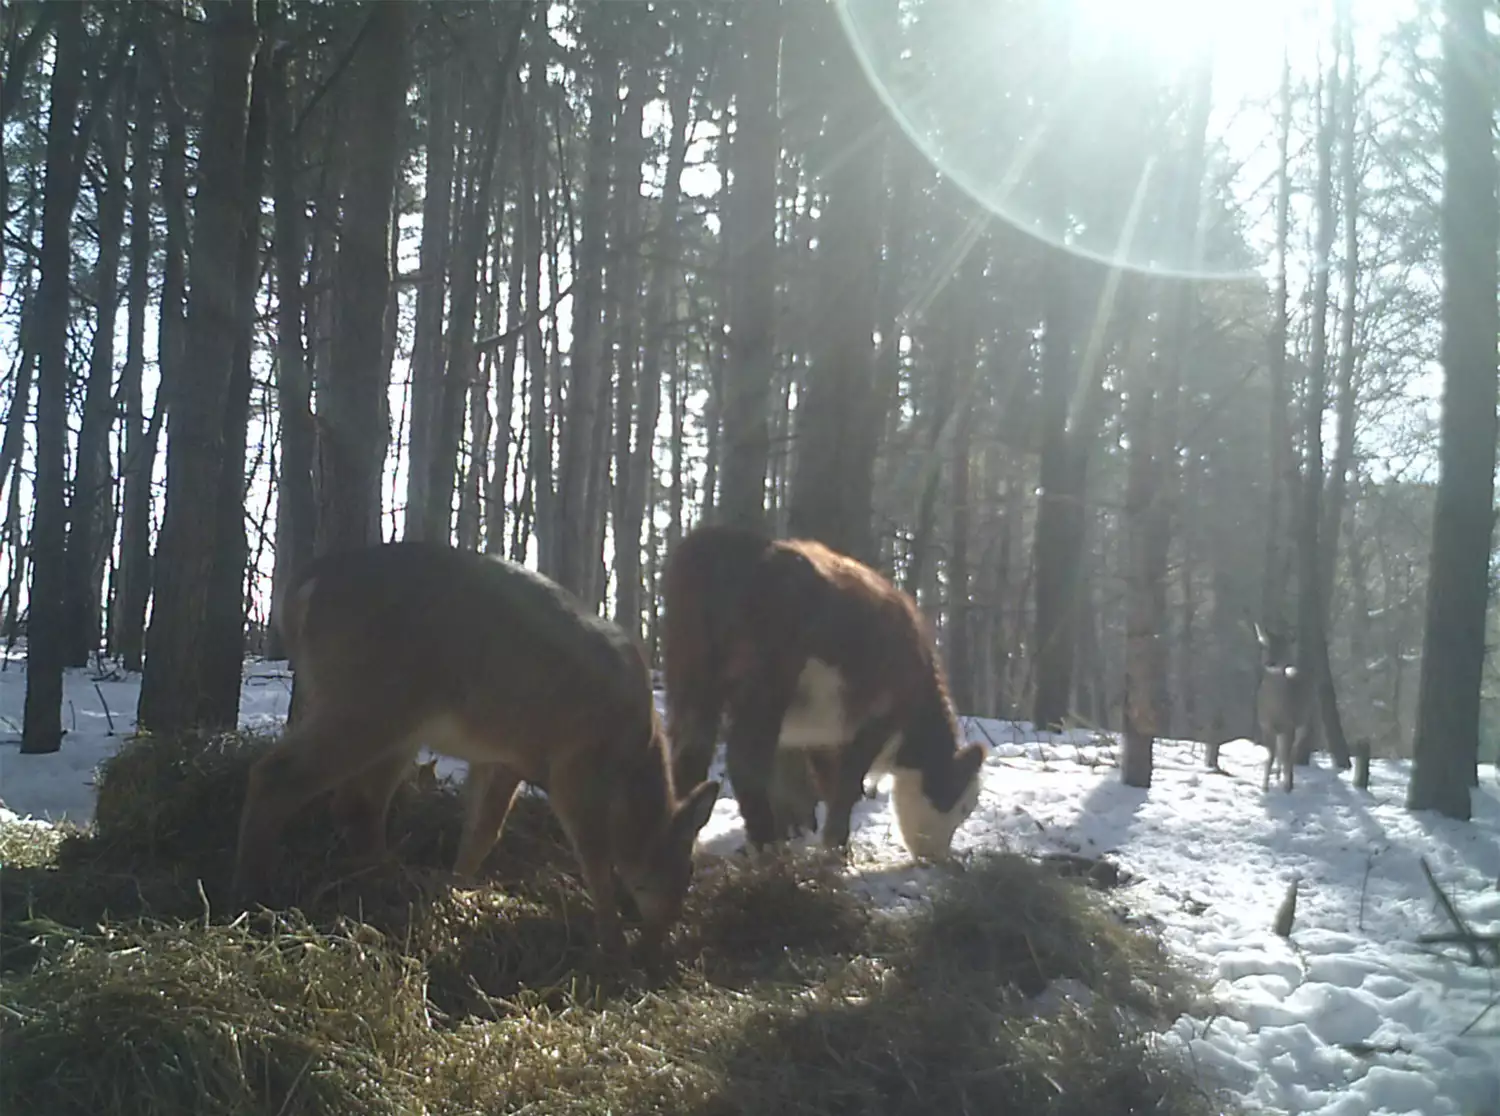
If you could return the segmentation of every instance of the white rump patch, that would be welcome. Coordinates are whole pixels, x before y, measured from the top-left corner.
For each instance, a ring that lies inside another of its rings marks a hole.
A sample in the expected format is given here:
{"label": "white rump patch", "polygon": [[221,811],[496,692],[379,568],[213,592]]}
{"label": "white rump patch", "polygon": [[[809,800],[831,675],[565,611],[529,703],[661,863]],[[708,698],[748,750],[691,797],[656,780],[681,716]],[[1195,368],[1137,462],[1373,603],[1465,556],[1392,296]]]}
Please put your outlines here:
{"label": "white rump patch", "polygon": [[799,678],[794,698],[783,719],[778,743],[778,747],[802,749],[840,746],[852,738],[855,729],[848,716],[845,700],[845,684],[841,671],[827,663],[817,659],[808,659]]}
{"label": "white rump patch", "polygon": [[925,792],[922,771],[898,766],[894,771],[891,800],[904,845],[914,858],[933,860],[942,859],[948,855],[954,833],[976,807],[980,796],[980,780],[976,774],[952,808],[945,812],[935,807]]}

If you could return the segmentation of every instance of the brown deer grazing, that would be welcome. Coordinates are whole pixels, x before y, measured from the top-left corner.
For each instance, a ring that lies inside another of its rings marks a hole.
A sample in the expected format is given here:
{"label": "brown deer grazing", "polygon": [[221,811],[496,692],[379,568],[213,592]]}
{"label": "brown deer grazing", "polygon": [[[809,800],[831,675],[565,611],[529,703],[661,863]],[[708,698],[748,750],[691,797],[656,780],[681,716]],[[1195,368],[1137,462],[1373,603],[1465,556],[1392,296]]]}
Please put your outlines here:
{"label": "brown deer grazing", "polygon": [[325,791],[336,789],[335,803],[358,855],[383,856],[387,807],[422,746],[469,762],[466,814],[453,870],[472,878],[499,837],[521,780],[543,789],[572,844],[597,913],[599,946],[616,961],[624,955],[613,869],[643,916],[642,947],[652,950],[677,917],[691,878],[693,845],[719,794],[717,782],[700,782],[681,800],[674,794],[667,743],[641,652],[622,630],[585,610],[574,597],[548,579],[517,564],[435,544],[403,542],[332,554],[315,561],[288,590],[277,619],[297,673],[298,711],[282,740],[253,767],[243,809],[233,889],[238,903],[262,895],[270,882],[277,838],[293,813]]}
{"label": "brown deer grazing", "polygon": [[962,742],[929,630],[914,602],[876,571],[815,541],[767,539],[756,532],[711,525],[694,530],[672,551],[665,572],[664,676],[677,779],[690,781],[707,776],[722,714],[731,721],[726,744],[728,772],[751,845],[762,846],[784,835],[778,806],[787,800],[799,752],[827,809],[822,838],[826,847],[847,847],[852,813],[867,773],[893,773],[893,809],[906,847],[915,857],[936,858],[947,854],[955,831],[977,805],[984,748]]}
{"label": "brown deer grazing", "polygon": [[1313,695],[1310,676],[1300,671],[1291,654],[1291,640],[1282,633],[1268,632],[1257,623],[1254,628],[1262,650],[1262,667],[1257,699],[1257,714],[1261,744],[1269,750],[1263,777],[1263,792],[1269,789],[1273,765],[1279,766],[1282,790],[1289,792],[1293,789],[1293,772],[1295,756],[1310,728]]}

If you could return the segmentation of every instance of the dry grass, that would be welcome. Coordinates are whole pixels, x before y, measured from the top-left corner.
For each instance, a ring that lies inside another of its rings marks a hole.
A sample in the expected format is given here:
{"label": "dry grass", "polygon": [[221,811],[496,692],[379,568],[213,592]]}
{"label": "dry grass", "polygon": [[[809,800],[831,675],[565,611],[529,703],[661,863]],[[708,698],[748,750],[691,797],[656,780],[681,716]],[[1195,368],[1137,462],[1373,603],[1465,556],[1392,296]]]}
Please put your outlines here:
{"label": "dry grass", "polygon": [[[444,871],[457,833],[457,808],[450,788],[409,793],[392,814],[401,864],[352,875],[316,806],[290,837],[284,882],[299,909],[228,919],[215,908],[217,883],[226,877],[245,769],[263,740],[217,744],[132,742],[103,774],[96,829],[61,839],[0,832],[0,1065],[0,1111],[97,1114],[474,1112],[627,1113],[1133,1113],[1200,1114],[1224,1111],[1149,1041],[1148,1028],[1171,1020],[1194,991],[1154,940],[1122,924],[1095,892],[1017,857],[995,855],[943,875],[929,912],[896,918],[874,914],[844,886],[834,863],[814,853],[702,866],[664,971],[648,977],[595,972],[591,910],[555,823],[542,800],[521,799],[484,888],[455,889]],[[1090,990],[1092,1002],[1042,1011],[1033,996],[1062,977]]]}

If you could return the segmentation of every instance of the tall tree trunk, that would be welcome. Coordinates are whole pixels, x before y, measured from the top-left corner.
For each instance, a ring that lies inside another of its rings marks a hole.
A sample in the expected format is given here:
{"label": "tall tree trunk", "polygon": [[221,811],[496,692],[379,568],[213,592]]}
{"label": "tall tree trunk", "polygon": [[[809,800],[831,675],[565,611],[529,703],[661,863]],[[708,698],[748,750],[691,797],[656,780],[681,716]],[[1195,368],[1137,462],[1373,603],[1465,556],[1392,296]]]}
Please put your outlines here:
{"label": "tall tree trunk", "polygon": [[[655,471],[655,431],[661,411],[661,367],[670,339],[669,301],[676,283],[678,244],[678,209],[682,196],[682,170],[687,163],[687,126],[697,69],[696,52],[689,51],[674,79],[666,104],[672,119],[672,131],[667,139],[666,176],[661,184],[661,199],[652,250],[651,278],[646,288],[645,317],[645,346],[640,357],[640,388],[633,453],[628,471],[628,491],[624,501],[629,515],[620,529],[628,541],[640,538],[640,516],[651,513]],[[673,504],[676,508],[676,528],[681,532],[681,499],[673,477]],[[681,457],[681,443],[672,441],[673,463]],[[655,616],[654,590],[647,595]],[[673,410],[673,439],[676,435],[676,414]],[[655,530],[654,515],[650,527]]]}
{"label": "tall tree trunk", "polygon": [[[293,77],[289,63],[284,65],[268,91],[272,149],[275,233],[274,242],[277,297],[277,399],[281,439],[277,492],[278,496],[273,598],[278,600],[291,581],[313,559],[317,530],[317,507],[311,478],[317,442],[312,413],[311,382],[303,331],[305,308],[303,273],[307,247],[305,204],[299,183],[300,153],[292,126],[291,99]],[[268,657],[280,659],[284,654],[279,626],[272,624]]]}
{"label": "tall tree trunk", "polygon": [[601,381],[608,379],[604,366],[602,336],[602,278],[606,257],[611,151],[620,67],[616,51],[601,45],[594,54],[581,219],[583,232],[577,258],[578,280],[573,303],[575,310],[565,422],[562,428],[556,511],[556,569],[550,572],[563,586],[586,596],[592,572],[589,561],[596,524],[588,514],[591,481],[596,470]]}
{"label": "tall tree trunk", "polygon": [[103,176],[97,199],[99,252],[93,276],[96,316],[70,502],[64,577],[64,653],[67,666],[83,667],[100,642],[101,588],[95,571],[112,540],[109,438],[113,416],[114,343],[119,296],[119,269],[127,192],[125,173],[126,124],[133,84],[132,80],[122,83],[107,111],[103,111],[97,125],[103,157]]}
{"label": "tall tree trunk", "polygon": [[728,154],[734,177],[728,201],[726,238],[731,245],[729,371],[724,383],[718,510],[723,521],[754,529],[764,527],[766,481],[770,443],[768,425],[775,350],[775,282],[777,175],[781,143],[777,104],[780,22],[780,0],[760,0],[743,8],[745,24],[737,38],[744,51],[737,61],[735,134]]}
{"label": "tall tree trunk", "polygon": [[[523,235],[516,248],[523,263],[527,305],[523,342],[530,394],[529,406],[530,440],[527,482],[531,492],[532,516],[540,570],[551,575],[557,568],[552,426],[548,404],[549,367],[545,349],[541,320],[544,242],[540,204],[542,191],[546,189],[545,152],[540,136],[539,102],[546,87],[537,58],[533,53],[526,100],[528,110],[519,141],[521,169],[520,202],[522,213]],[[543,10],[539,4],[538,20]]]}
{"label": "tall tree trunk", "polygon": [[[8,122],[21,103],[27,80],[35,74],[33,68],[52,29],[52,16],[56,8],[40,7],[34,10],[31,22],[25,33],[7,43],[5,76],[0,81],[0,127]],[[8,150],[0,143],[0,225],[11,214]],[[5,237],[0,235],[0,275],[7,274]]]}
{"label": "tall tree trunk", "polygon": [[[953,701],[960,711],[974,713],[974,679],[972,653],[969,550],[971,527],[970,455],[974,425],[974,406],[963,406],[958,416],[952,448],[951,469],[952,534],[950,555],[947,565],[947,658]],[[968,361],[976,359],[971,347],[963,350]],[[973,329],[973,316],[969,315],[970,329]]]}
{"label": "tall tree trunk", "polygon": [[1441,213],[1443,281],[1443,401],[1439,479],[1434,516],[1412,777],[1406,802],[1409,809],[1434,809],[1451,818],[1469,819],[1477,762],[1490,555],[1492,550],[1497,427],[1497,251],[1500,247],[1493,127],[1494,99],[1493,43],[1485,22],[1489,5],[1482,0],[1445,0],[1442,63],[1444,191]]}
{"label": "tall tree trunk", "polygon": [[[145,319],[150,290],[152,159],[156,94],[143,73],[136,92],[136,116],[132,140],[129,263],[126,359],[121,374],[120,390],[125,428],[120,469],[124,487],[117,589],[112,615],[111,646],[130,670],[140,670],[146,604],[149,593],[150,480],[155,453],[155,437],[148,446],[143,397]],[[158,390],[157,411],[164,403]]]}
{"label": "tall tree trunk", "polygon": [[1196,643],[1198,610],[1197,587],[1198,547],[1188,525],[1198,523],[1205,514],[1200,499],[1203,460],[1189,447],[1183,463],[1181,528],[1179,532],[1180,558],[1178,573],[1182,610],[1177,632],[1177,706],[1179,713],[1176,730],[1178,736],[1198,740],[1204,739],[1204,729],[1199,720],[1199,680],[1202,676]]}
{"label": "tall tree trunk", "polygon": [[1021,608],[1016,608],[1016,622],[1007,622],[1007,610],[1011,600],[1011,581],[1016,541],[1021,535],[1020,519],[1022,514],[1020,486],[1012,475],[1006,477],[1002,496],[994,580],[997,613],[993,631],[994,639],[992,654],[996,680],[996,716],[1015,716],[1016,704],[1012,682],[1013,661],[1020,657],[1016,650],[1021,629]]}
{"label": "tall tree trunk", "polygon": [[[1315,198],[1317,228],[1315,240],[1316,269],[1313,292],[1312,333],[1303,417],[1304,463],[1298,553],[1299,617],[1299,643],[1303,666],[1315,677],[1323,733],[1333,760],[1340,769],[1349,767],[1349,759],[1329,665],[1324,603],[1320,598],[1322,562],[1321,550],[1332,542],[1321,538],[1323,463],[1322,423],[1327,392],[1328,353],[1327,318],[1329,295],[1329,261],[1335,233],[1333,206],[1333,122],[1339,101],[1337,58],[1326,75],[1329,89],[1319,95],[1318,171]],[[1311,733],[1296,758],[1300,764],[1310,760]]]}
{"label": "tall tree trunk", "polygon": [[642,309],[640,288],[644,221],[640,197],[643,168],[648,153],[642,135],[644,101],[656,92],[654,80],[647,77],[646,68],[638,62],[631,66],[630,89],[619,119],[616,174],[618,247],[614,272],[618,277],[617,290],[611,301],[617,314],[616,400],[614,418],[614,478],[611,513],[615,583],[614,620],[638,640],[642,635],[641,586],[641,531],[646,495],[643,487],[632,483],[634,431],[642,415],[657,408],[653,399],[649,404],[637,383],[643,337],[639,321]]}
{"label": "tall tree trunk", "polygon": [[[489,467],[490,442],[494,421],[490,409],[489,398],[495,379],[495,357],[492,345],[480,348],[476,341],[478,356],[478,374],[469,391],[469,457],[460,494],[457,527],[460,548],[479,550]],[[499,256],[498,235],[485,253],[480,288],[483,293],[483,304],[480,309],[479,333],[487,339],[494,333],[499,310],[497,285],[503,262]],[[503,198],[493,209],[503,213]]]}
{"label": "tall tree trunk", "polygon": [[814,364],[799,405],[795,474],[788,522],[791,535],[815,538],[862,561],[876,560],[872,531],[874,463],[884,419],[875,388],[873,338],[876,316],[880,246],[879,199],[882,186],[882,137],[879,103],[868,86],[848,44],[835,30],[829,34],[832,59],[829,64],[842,95],[828,133],[838,138],[840,151],[824,174],[824,211],[819,224],[820,258],[816,264],[823,277],[822,323]]}
{"label": "tall tree trunk", "polygon": [[255,298],[260,275],[261,251],[260,213],[268,132],[267,87],[271,76],[269,51],[261,50],[254,63],[242,179],[242,226],[237,237],[236,306],[233,364],[223,419],[223,447],[215,514],[217,525],[213,573],[206,607],[205,659],[202,702],[197,717],[198,724],[217,730],[231,730],[237,725],[243,672],[247,570],[249,548],[245,525],[246,456],[252,377],[251,362],[254,345]]}
{"label": "tall tree trunk", "polygon": [[927,395],[927,428],[924,446],[918,458],[921,480],[915,519],[904,580],[905,591],[915,596],[928,589],[935,565],[932,561],[939,495],[942,481],[942,441],[952,427],[957,398],[958,363],[960,359],[954,334],[958,315],[956,303],[962,300],[956,281],[945,294],[926,349],[936,360],[929,393],[914,384],[913,395]]}
{"label": "tall tree trunk", "polygon": [[[1190,287],[1179,281],[1165,287],[1159,367],[1142,353],[1133,362],[1137,376],[1129,391],[1130,460],[1125,513],[1130,547],[1127,628],[1126,697],[1121,773],[1126,786],[1151,786],[1154,738],[1168,729],[1166,595],[1173,509],[1179,496],[1178,421],[1182,380],[1189,359],[1195,306]],[[1178,169],[1175,207],[1179,222],[1170,234],[1189,259],[1200,255],[1199,211],[1203,189],[1206,131],[1211,105],[1211,69],[1200,67],[1191,92],[1190,146]]]}
{"label": "tall tree trunk", "polygon": [[444,309],[449,270],[451,200],[454,168],[454,120],[457,115],[456,66],[452,59],[444,59],[430,69],[426,77],[426,161],[420,254],[421,281],[417,291],[413,343],[410,363],[411,389],[405,532],[407,538],[424,538],[428,527],[428,506],[439,405],[442,393]]}
{"label": "tall tree trunk", "polygon": [[[32,387],[37,355],[32,322],[35,311],[35,296],[31,286],[31,276],[29,270],[22,280],[21,304],[19,318],[18,339],[20,358],[12,383],[10,406],[7,412],[3,442],[0,446],[0,491],[9,482],[18,502],[21,480],[19,464],[25,446]],[[6,538],[6,545],[16,544],[16,568],[24,564],[24,549],[17,540]],[[28,230],[27,243],[33,230]]]}
{"label": "tall tree trunk", "polygon": [[683,382],[685,374],[685,361],[674,359],[670,379],[672,474],[668,513],[667,552],[671,554],[685,533],[686,476],[686,390]]}
{"label": "tall tree trunk", "polygon": [[151,597],[155,563],[151,555],[149,533],[153,478],[158,444],[171,408],[175,385],[180,382],[186,339],[185,302],[187,257],[190,251],[188,203],[186,114],[173,88],[172,75],[184,71],[186,51],[182,29],[173,27],[170,70],[159,55],[152,71],[164,110],[166,137],[161,173],[161,202],[165,215],[162,280],[157,323],[158,383],[152,414],[137,458],[140,478],[136,503],[131,506],[127,490],[126,522],[139,527],[137,550],[122,557],[140,571],[128,581],[133,587],[122,607],[129,609],[124,618],[126,633],[121,640],[121,654],[128,668],[140,670],[144,659],[147,607]]}
{"label": "tall tree trunk", "polygon": [[[482,121],[480,130],[470,129],[472,157],[466,179],[457,240],[453,252],[453,285],[447,342],[447,365],[442,381],[430,458],[425,526],[420,537],[447,542],[452,531],[455,474],[466,400],[478,381],[478,353],[474,345],[480,268],[486,246],[496,162],[509,91],[509,76],[513,72],[523,24],[529,13],[523,10],[509,27],[505,55],[485,93],[470,101],[476,122]],[[488,408],[487,397],[480,404]]]}
{"label": "tall tree trunk", "polygon": [[347,70],[351,107],[347,124],[347,174],[333,293],[333,336],[326,382],[319,382],[318,418],[324,435],[323,446],[321,549],[326,551],[365,545],[370,541],[386,433],[382,425],[386,387],[382,358],[390,275],[389,252],[393,193],[400,155],[400,122],[407,84],[408,4],[401,0],[382,0],[366,5],[367,30]]}
{"label": "tall tree trunk", "polygon": [[1289,169],[1292,104],[1290,57],[1284,46],[1279,93],[1277,192],[1275,210],[1275,247],[1276,271],[1272,325],[1268,342],[1270,387],[1268,508],[1260,612],[1264,624],[1280,629],[1283,624],[1288,579],[1290,574],[1286,532],[1283,527],[1283,504],[1296,490],[1296,463],[1291,444],[1287,349],[1289,325],[1288,296],[1288,247],[1290,232],[1291,179]]}
{"label": "tall tree trunk", "polygon": [[1040,491],[1033,537],[1035,603],[1033,657],[1036,684],[1032,718],[1038,728],[1060,729],[1069,710],[1076,639],[1074,633],[1077,554],[1069,554],[1070,496],[1082,497],[1069,491],[1069,404],[1079,373],[1073,354],[1073,302],[1078,284],[1072,281],[1072,265],[1060,251],[1048,257],[1041,366],[1041,417]]}
{"label": "tall tree trunk", "polygon": [[490,191],[498,146],[501,109],[491,97],[474,97],[473,106],[488,105],[480,140],[473,152],[465,182],[458,233],[452,251],[454,279],[447,334],[447,363],[442,380],[433,440],[430,447],[426,518],[420,537],[448,544],[453,530],[455,476],[466,402],[477,378],[478,364],[475,337],[480,265],[486,249]]}
{"label": "tall tree trunk", "polygon": [[1341,86],[1343,103],[1330,106],[1330,111],[1338,113],[1341,127],[1341,214],[1343,225],[1343,285],[1336,387],[1336,444],[1329,474],[1320,549],[1321,569],[1320,598],[1326,639],[1330,629],[1337,562],[1349,472],[1354,458],[1356,394],[1355,385],[1355,315],[1357,310],[1360,197],[1357,143],[1358,92],[1353,52],[1354,45],[1352,19],[1347,0],[1340,0],[1336,7],[1341,52],[1344,59],[1344,79]]}
{"label": "tall tree trunk", "polygon": [[[167,735],[191,728],[202,707],[208,607],[216,550],[217,518],[213,511],[220,496],[224,418],[235,352],[236,322],[236,268],[219,250],[193,251],[189,261],[192,296],[185,327],[184,365],[190,357],[195,373],[172,384],[167,464],[167,493],[154,576],[156,601],[146,639],[147,655],[138,708],[138,722],[143,729]],[[245,200],[243,185],[252,62],[257,40],[254,5],[247,0],[232,0],[211,13],[210,88],[199,145],[199,184],[195,202],[194,239],[201,246],[239,244]]]}
{"label": "tall tree trunk", "polygon": [[55,55],[50,85],[39,280],[33,319],[38,357],[35,474],[33,493],[32,565],[27,632],[27,675],[21,748],[22,754],[56,753],[62,739],[61,710],[66,651],[63,622],[64,556],[66,528],[65,467],[69,374],[67,330],[70,313],[71,222],[83,164],[76,119],[83,79],[84,26],[82,6],[63,5],[56,16]]}
{"label": "tall tree trunk", "polygon": [[[491,471],[484,490],[485,553],[503,554],[505,541],[506,484],[509,473],[515,400],[515,378],[520,339],[516,331],[522,312],[523,286],[521,280],[523,232],[523,207],[518,199],[512,218],[512,235],[509,250],[509,265],[506,270],[506,337],[500,362],[497,407],[493,448],[489,453]],[[503,229],[503,219],[496,224]]]}
{"label": "tall tree trunk", "polygon": [[1165,665],[1163,642],[1164,586],[1159,579],[1156,532],[1164,531],[1163,452],[1167,447],[1161,424],[1162,398],[1155,382],[1164,369],[1147,355],[1148,345],[1136,344],[1129,360],[1125,423],[1130,442],[1124,514],[1127,537],[1126,691],[1121,762],[1121,779],[1127,786],[1150,787],[1152,778],[1154,740],[1160,732],[1163,713],[1159,702]]}

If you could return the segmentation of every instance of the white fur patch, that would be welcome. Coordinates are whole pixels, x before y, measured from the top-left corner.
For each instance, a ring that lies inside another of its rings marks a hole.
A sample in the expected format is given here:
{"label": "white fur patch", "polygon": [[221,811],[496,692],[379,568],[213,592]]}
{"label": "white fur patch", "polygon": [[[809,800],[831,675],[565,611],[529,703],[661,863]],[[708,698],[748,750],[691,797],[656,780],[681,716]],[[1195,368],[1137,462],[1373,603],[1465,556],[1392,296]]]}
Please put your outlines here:
{"label": "white fur patch", "polygon": [[783,719],[778,744],[782,748],[816,748],[838,746],[853,738],[854,728],[848,717],[845,701],[845,684],[842,674],[837,668],[817,659],[808,659],[799,678],[796,694]]}
{"label": "white fur patch", "polygon": [[898,767],[894,769],[892,803],[904,844],[913,857],[932,860],[944,858],[949,852],[954,833],[978,804],[981,782],[977,777],[972,780],[951,810],[945,812],[936,808],[926,794],[921,770]]}
{"label": "white fur patch", "polygon": [[1282,672],[1287,679],[1292,680],[1296,679],[1299,673],[1297,667],[1291,665],[1284,667]]}

